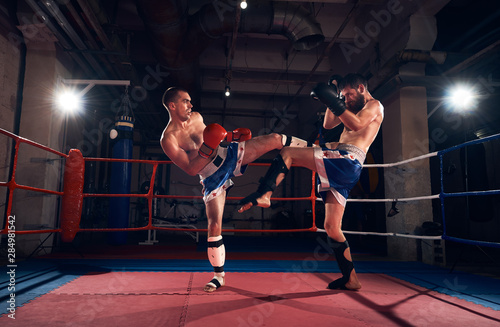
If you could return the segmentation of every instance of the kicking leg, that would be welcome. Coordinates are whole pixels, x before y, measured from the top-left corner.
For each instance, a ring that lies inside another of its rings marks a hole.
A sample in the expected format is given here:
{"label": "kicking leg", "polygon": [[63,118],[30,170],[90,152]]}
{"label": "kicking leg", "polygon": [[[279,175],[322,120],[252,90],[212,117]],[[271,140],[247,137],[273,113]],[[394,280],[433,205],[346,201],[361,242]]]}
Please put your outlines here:
{"label": "kicking leg", "polygon": [[254,161],[266,153],[275,150],[279,150],[283,148],[282,139],[282,135],[275,133],[271,133],[271,134],[260,136],[255,137],[245,142],[245,153],[244,153],[241,165],[243,166]]}
{"label": "kicking leg", "polygon": [[241,165],[243,166],[254,161],[266,153],[275,150],[279,150],[283,148],[293,147],[294,148],[301,148],[309,146],[313,146],[306,141],[296,137],[282,134],[275,133],[271,133],[271,134],[260,136],[255,137],[245,142],[245,152],[242,161]]}

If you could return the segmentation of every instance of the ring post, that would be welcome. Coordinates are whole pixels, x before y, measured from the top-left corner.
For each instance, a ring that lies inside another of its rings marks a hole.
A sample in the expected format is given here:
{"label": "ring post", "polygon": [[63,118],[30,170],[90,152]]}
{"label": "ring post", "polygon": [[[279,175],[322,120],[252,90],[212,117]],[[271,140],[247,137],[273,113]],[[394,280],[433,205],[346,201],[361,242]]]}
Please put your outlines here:
{"label": "ring post", "polygon": [[81,153],[78,149],[71,149],[65,164],[63,187],[63,191],[61,211],[61,238],[62,242],[72,242],[79,229],[82,211],[83,201],[83,195],[84,177],[85,165],[83,157]]}

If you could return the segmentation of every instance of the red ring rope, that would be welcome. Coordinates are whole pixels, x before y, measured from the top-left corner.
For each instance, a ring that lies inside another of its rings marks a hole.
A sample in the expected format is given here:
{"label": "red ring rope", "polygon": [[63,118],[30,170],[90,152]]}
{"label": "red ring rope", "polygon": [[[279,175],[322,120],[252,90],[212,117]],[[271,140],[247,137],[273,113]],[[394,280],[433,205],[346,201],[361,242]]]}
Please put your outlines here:
{"label": "red ring rope", "polygon": [[[21,189],[62,196],[62,205],[60,217],[61,229],[27,230],[15,230],[16,234],[28,234],[60,232],[62,242],[71,242],[78,231],[131,231],[154,230],[184,231],[197,232],[206,232],[206,229],[173,228],[152,226],[152,202],[154,198],[191,199],[202,199],[202,196],[171,195],[162,195],[154,194],[154,182],[157,169],[159,164],[172,164],[172,161],[163,161],[101,158],[84,158],[79,150],[72,149],[68,155],[55,150],[2,129],[0,129],[0,133],[5,135],[15,140],[15,149],[12,175],[8,183],[0,182],[0,187],[7,187],[9,197],[6,214],[10,217],[12,210],[13,194],[16,189]],[[146,163],[153,165],[153,171],[150,181],[150,187],[148,193],[144,194],[99,194],[83,193],[85,161]],[[131,197],[146,198],[148,202],[148,224],[142,227],[130,228],[91,228],[83,229],[79,228],[84,197]],[[63,192],[54,191],[17,184],[15,178],[19,148],[20,143],[25,143],[57,155],[66,158],[63,186]],[[313,171],[311,194],[307,197],[279,198],[272,198],[272,201],[311,201],[312,207],[312,226],[308,228],[271,230],[240,229],[222,230],[233,232],[294,232],[317,231],[315,224],[315,209],[317,197],[315,191],[315,174]],[[269,166],[269,164],[261,163],[251,163],[252,166]],[[8,234],[7,222],[0,234]],[[227,197],[227,200],[239,200],[244,197]]]}

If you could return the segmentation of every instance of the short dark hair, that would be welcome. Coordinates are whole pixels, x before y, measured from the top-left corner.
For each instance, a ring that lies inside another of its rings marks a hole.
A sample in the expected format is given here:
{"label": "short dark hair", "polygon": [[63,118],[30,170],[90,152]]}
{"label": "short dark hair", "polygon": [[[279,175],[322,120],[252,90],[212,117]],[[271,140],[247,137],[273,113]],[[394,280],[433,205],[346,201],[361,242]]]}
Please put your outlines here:
{"label": "short dark hair", "polygon": [[176,101],[180,92],[184,92],[188,93],[189,92],[185,89],[181,87],[169,87],[165,92],[162,98],[162,103],[168,110],[168,103]]}
{"label": "short dark hair", "polygon": [[361,83],[367,90],[367,81],[362,75],[353,73],[351,73],[346,75],[346,76],[342,78],[339,84],[339,90],[341,90],[348,86],[354,89],[356,89]]}

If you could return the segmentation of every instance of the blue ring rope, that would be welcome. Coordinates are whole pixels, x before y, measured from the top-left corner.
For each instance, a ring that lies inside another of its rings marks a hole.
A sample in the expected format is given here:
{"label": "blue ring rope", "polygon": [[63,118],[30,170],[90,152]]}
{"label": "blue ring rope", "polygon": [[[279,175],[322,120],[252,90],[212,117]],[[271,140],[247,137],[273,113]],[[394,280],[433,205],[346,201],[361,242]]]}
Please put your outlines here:
{"label": "blue ring rope", "polygon": [[444,150],[438,151],[439,160],[440,164],[440,181],[441,191],[439,196],[441,204],[442,221],[443,231],[442,239],[460,243],[463,243],[473,245],[493,247],[500,248],[500,243],[489,242],[483,241],[478,241],[459,238],[446,235],[445,210],[444,199],[447,197],[471,196],[482,195],[487,195],[500,194],[500,190],[477,191],[473,192],[447,193],[444,192],[443,155],[447,153],[464,147],[489,141],[500,138],[500,134],[496,134],[491,136],[481,139],[471,141],[458,145],[452,147]]}

